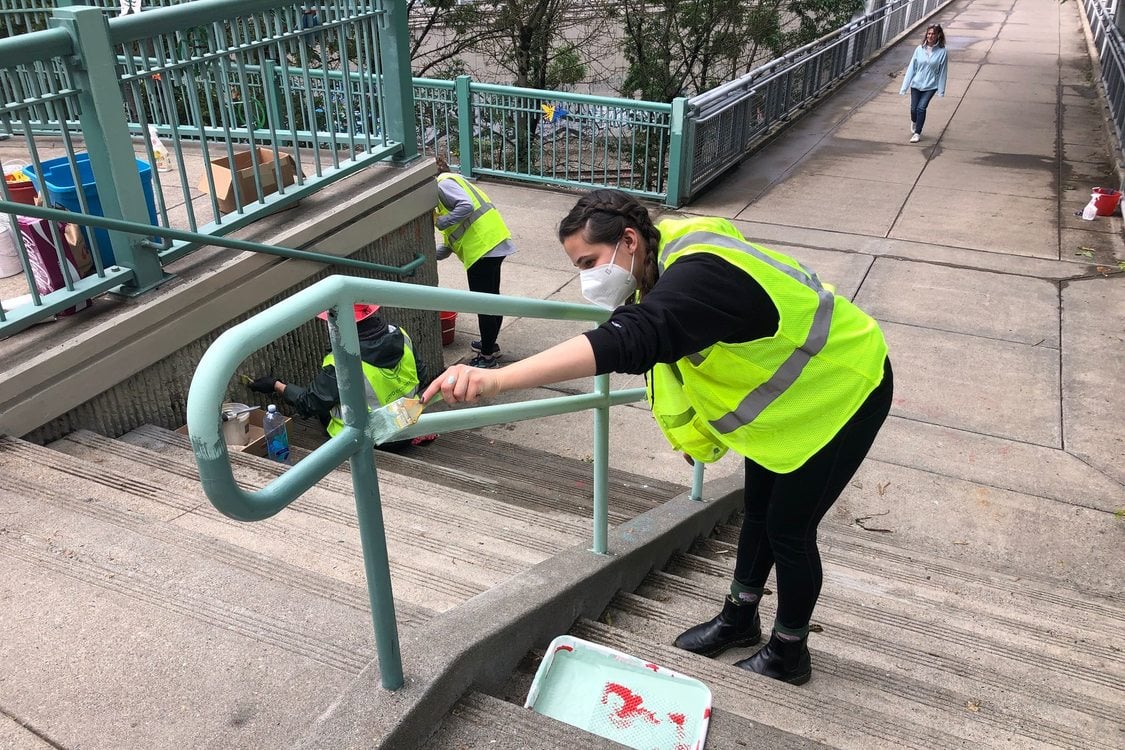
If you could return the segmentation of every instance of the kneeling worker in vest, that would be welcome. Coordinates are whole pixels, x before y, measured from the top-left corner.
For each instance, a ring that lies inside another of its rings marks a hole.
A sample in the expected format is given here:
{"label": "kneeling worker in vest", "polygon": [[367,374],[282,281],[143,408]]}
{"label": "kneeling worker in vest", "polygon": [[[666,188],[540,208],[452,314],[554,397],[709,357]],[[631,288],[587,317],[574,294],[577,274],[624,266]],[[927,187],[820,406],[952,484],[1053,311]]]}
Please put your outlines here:
{"label": "kneeling worker in vest", "polygon": [[[373,410],[404,396],[416,396],[421,386],[427,383],[424,365],[414,357],[411,339],[402,328],[387,324],[378,313],[379,305],[356,304],[353,308],[358,331],[363,372],[366,378],[368,407]],[[288,384],[271,375],[260,376],[247,386],[255,392],[281,395],[302,417],[318,417],[329,436],[335,436],[343,426],[340,414],[340,399],[333,354],[329,350],[322,362],[322,368],[311,383],[305,387]],[[385,443],[378,448],[395,451],[409,444],[422,445],[433,441],[437,435],[427,435],[410,440]],[[327,321],[328,312],[319,313],[318,318]]]}
{"label": "kneeling worker in vest", "polygon": [[439,391],[450,404],[494,396],[498,393],[611,372],[646,373],[652,412],[670,445],[693,461],[713,462],[729,450],[745,458],[744,517],[730,592],[717,616],[680,634],[674,645],[707,656],[761,642],[759,607],[769,573],[777,566],[777,606],[769,643],[735,666],[798,685],[810,679],[809,625],[823,580],[816,540],[817,525],[860,466],[890,409],[893,386],[886,344],[877,322],[792,258],[750,242],[727,219],[700,217],[652,222],[645,207],[627,193],[598,189],[581,198],[557,230],[564,250],[579,271],[583,295],[594,304],[613,310],[606,324],[497,371],[457,366],[449,369],[426,388],[424,400]]}

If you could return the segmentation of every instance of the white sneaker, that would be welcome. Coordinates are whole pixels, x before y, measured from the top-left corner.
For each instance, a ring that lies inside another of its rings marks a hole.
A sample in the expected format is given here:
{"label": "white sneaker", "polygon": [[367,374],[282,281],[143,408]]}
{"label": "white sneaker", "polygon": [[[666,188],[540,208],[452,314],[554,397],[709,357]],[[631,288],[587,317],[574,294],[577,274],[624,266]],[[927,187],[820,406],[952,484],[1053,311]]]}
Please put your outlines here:
{"label": "white sneaker", "polygon": [[917,132],[913,133],[909,141],[911,143],[915,143],[919,142],[920,138],[920,136]]}

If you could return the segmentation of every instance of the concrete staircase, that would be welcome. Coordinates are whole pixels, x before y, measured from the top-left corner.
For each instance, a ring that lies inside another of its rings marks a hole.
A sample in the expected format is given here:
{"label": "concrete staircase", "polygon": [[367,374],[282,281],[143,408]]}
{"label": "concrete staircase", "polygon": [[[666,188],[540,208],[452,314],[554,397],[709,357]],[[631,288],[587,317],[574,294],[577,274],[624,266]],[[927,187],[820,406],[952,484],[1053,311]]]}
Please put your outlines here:
{"label": "concrete staircase", "polygon": [[[89,431],[77,431],[47,447],[0,435],[0,462],[5,468],[0,547],[6,573],[0,592],[5,711],[19,726],[17,748],[37,737],[58,747],[287,747],[376,657],[349,475],[342,468],[273,519],[245,524],[222,517],[203,495],[186,436],[147,425],[115,440]],[[396,455],[380,453],[379,470],[400,635],[571,547],[590,545],[589,465],[556,460],[538,451],[467,436],[444,436],[435,444]],[[680,488],[615,471],[610,478],[620,521],[678,494]],[[244,488],[262,487],[287,467],[254,456],[232,454],[236,475]],[[492,715],[496,701],[468,695],[455,717]],[[293,452],[297,460],[308,452],[296,443]],[[532,481],[544,472],[560,481]]]}
{"label": "concrete staircase", "polygon": [[[689,552],[675,555],[666,569],[651,573],[635,592],[620,592],[598,620],[580,620],[570,634],[615,648],[701,679],[713,690],[715,723],[708,737],[707,748],[971,748],[1121,748],[1125,742],[1125,607],[1119,598],[1076,589],[1053,581],[975,568],[902,547],[859,529],[826,523],[820,528],[826,580],[810,638],[815,676],[809,685],[794,688],[730,666],[755,650],[735,648],[717,659],[703,658],[668,646],[681,631],[716,614],[729,584],[738,532],[738,525],[721,525],[711,538],[698,541]],[[521,702],[542,652],[530,654],[503,692]],[[763,626],[773,620],[773,598],[768,595],[763,605]]]}
{"label": "concrete staircase", "polygon": [[[101,748],[291,746],[317,719],[329,713],[377,665],[349,477],[342,468],[276,517],[249,525],[224,518],[203,498],[186,436],[147,425],[116,440],[80,430],[46,447],[0,436],[0,461],[6,469],[0,550],[7,572],[0,589],[5,710],[16,723],[14,745]],[[1125,742],[1125,604],[1117,597],[1040,578],[993,570],[895,544],[892,536],[825,521],[821,536],[826,579],[811,638],[815,675],[809,686],[791,687],[730,667],[750,649],[707,660],[670,647],[676,633],[715,614],[728,584],[739,527],[722,523],[659,569],[636,571],[640,586],[618,591],[600,616],[546,624],[695,676],[712,689],[715,705],[707,748],[1114,748]],[[535,584],[535,572],[583,555],[590,538],[590,465],[469,433],[444,435],[433,445],[378,457],[400,634],[407,640],[499,586],[516,593]],[[594,748],[618,746],[520,708],[542,652],[532,651],[500,683],[471,680],[441,719],[408,733],[424,750]],[[611,523],[619,526],[656,512],[683,488],[614,470],[611,474]],[[247,488],[262,487],[286,467],[253,456],[233,455],[236,475]],[[317,438],[295,429],[294,457],[305,456]],[[408,747],[371,734],[372,747]],[[762,622],[773,619],[773,598],[766,596]]]}

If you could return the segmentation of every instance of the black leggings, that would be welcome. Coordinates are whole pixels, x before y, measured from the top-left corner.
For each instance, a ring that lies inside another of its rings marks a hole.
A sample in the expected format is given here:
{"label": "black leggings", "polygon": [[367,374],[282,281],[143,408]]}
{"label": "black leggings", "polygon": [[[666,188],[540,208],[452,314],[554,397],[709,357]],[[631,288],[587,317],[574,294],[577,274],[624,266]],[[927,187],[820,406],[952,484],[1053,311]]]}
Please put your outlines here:
{"label": "black leggings", "polygon": [[[477,260],[467,271],[468,286],[470,291],[495,294],[500,294],[501,272],[501,266],[505,258],[501,257],[484,257]],[[478,323],[481,339],[481,352],[489,356],[497,349],[496,342],[502,322],[502,316],[484,315],[478,315]]]}
{"label": "black leggings", "polygon": [[833,439],[798,469],[786,474],[773,473],[747,458],[744,495],[745,515],[740,535],[734,578],[743,586],[754,588],[764,587],[771,568],[777,564],[777,621],[787,629],[798,630],[808,625],[822,585],[822,568],[816,541],[817,525],[842,492],[864,459],[890,409],[893,392],[893,379],[889,358],[885,363],[883,380]]}

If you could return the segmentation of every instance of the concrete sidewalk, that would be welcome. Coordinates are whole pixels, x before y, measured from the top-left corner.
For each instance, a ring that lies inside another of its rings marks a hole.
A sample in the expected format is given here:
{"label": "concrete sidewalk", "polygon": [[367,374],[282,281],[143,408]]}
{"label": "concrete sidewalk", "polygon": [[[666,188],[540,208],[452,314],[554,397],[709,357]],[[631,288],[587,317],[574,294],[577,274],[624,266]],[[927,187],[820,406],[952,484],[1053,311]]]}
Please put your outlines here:
{"label": "concrete sidewalk", "polygon": [[[936,16],[946,31],[951,66],[947,95],[932,101],[921,143],[909,144],[908,99],[898,96],[902,72],[922,34],[921,28],[680,213],[730,217],[749,238],[794,255],[880,320],[890,344],[897,384],[894,410],[869,460],[830,514],[830,521],[880,530],[900,543],[1013,571],[1029,570],[1103,591],[1121,593],[1125,523],[1112,513],[1125,505],[1125,429],[1120,418],[1125,320],[1125,244],[1119,215],[1086,222],[1078,216],[1093,187],[1119,184],[1078,4],[1041,0],[961,0]],[[503,289],[506,294],[580,302],[576,275],[554,237],[557,224],[576,196],[486,182],[486,188],[512,227],[520,252],[505,263]],[[617,466],[667,480],[686,482],[689,469],[669,450],[642,406],[615,410],[611,461]],[[591,419],[581,415],[493,428],[492,434],[581,458],[590,450]],[[524,357],[581,330],[581,326],[508,318],[499,339],[507,361]],[[463,315],[447,363],[467,355],[477,321]],[[465,289],[464,270],[454,260],[440,265],[441,285]],[[741,462],[730,456],[708,470],[709,477],[740,473]],[[614,387],[641,385],[640,377],[614,376]],[[587,389],[587,383],[566,383],[560,390]]]}

